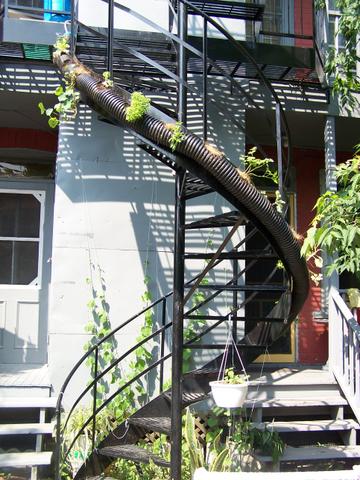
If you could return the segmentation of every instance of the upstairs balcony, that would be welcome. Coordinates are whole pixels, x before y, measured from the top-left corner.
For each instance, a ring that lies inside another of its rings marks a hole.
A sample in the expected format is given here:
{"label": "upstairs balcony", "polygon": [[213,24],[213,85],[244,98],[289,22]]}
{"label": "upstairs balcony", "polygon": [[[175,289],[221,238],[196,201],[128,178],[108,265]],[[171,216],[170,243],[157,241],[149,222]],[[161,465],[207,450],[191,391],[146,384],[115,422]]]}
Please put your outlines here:
{"label": "upstairs balcony", "polygon": [[[8,43],[13,43],[48,46],[53,44],[56,39],[56,35],[64,33],[64,22],[70,19],[71,13],[71,0],[0,0],[0,41]],[[26,50],[23,55],[26,57]]]}

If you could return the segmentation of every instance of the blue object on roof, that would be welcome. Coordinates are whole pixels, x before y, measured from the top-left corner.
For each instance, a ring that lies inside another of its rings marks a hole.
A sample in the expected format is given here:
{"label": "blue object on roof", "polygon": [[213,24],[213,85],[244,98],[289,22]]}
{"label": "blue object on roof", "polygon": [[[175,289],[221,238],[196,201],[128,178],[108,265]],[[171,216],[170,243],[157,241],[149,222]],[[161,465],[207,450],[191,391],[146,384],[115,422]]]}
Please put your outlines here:
{"label": "blue object on roof", "polygon": [[[71,0],[44,0],[44,9],[51,10],[61,11],[65,11],[69,12],[71,9]],[[48,13],[44,13],[44,20],[60,22],[63,22],[71,18],[69,15],[56,14]]]}

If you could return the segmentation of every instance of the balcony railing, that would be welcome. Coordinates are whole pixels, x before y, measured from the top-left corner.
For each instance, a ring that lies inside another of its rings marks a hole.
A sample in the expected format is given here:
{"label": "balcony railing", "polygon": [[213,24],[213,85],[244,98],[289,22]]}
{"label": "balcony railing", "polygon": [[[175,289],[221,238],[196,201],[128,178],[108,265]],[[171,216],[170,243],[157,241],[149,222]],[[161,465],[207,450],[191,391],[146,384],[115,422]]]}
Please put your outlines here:
{"label": "balcony railing", "polygon": [[329,300],[329,366],[336,378],[344,394],[358,421],[360,421],[360,326],[336,289],[332,287],[330,291]]}

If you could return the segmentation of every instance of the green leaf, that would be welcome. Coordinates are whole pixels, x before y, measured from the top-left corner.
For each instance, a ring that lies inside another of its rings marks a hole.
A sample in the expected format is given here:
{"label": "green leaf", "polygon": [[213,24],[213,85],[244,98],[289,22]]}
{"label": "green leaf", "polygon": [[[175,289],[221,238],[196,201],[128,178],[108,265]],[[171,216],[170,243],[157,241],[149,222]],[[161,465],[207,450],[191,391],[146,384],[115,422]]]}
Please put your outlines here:
{"label": "green leaf", "polygon": [[55,117],[50,117],[48,121],[49,126],[52,128],[56,128],[59,124],[60,123],[58,119]]}
{"label": "green leaf", "polygon": [[41,115],[45,114],[46,110],[45,106],[44,106],[43,102],[39,102],[38,105],[39,110],[40,108]]}

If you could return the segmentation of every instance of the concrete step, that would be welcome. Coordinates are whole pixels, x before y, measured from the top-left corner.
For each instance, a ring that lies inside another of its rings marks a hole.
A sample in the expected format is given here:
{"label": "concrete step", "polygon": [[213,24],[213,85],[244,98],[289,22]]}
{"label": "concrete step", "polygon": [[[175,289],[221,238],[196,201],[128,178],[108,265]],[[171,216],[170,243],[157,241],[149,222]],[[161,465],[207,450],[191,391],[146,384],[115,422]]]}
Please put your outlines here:
{"label": "concrete step", "polygon": [[305,396],[308,398],[319,398],[332,396],[336,396],[340,393],[337,383],[332,374],[325,370],[315,369],[296,369],[284,368],[272,372],[268,372],[262,375],[256,372],[251,374],[249,388],[247,398],[252,399],[263,400],[271,398],[293,398],[297,396]]}
{"label": "concrete step", "polygon": [[303,432],[335,431],[346,431],[354,429],[360,429],[360,425],[355,421],[351,419],[344,420],[335,420],[295,421],[283,422],[279,421],[269,422],[255,423],[252,425],[261,430],[265,429],[272,430],[282,433]]}
{"label": "concrete step", "polygon": [[33,423],[29,424],[23,423],[25,424],[6,424],[0,425],[0,435],[11,435],[44,434],[52,434],[54,428],[53,424],[49,423],[42,423],[44,424],[37,423]]}
{"label": "concrete step", "polygon": [[44,408],[53,409],[56,407],[56,403],[57,399],[54,397],[7,397],[5,398],[0,398],[0,408]]}
{"label": "concrete step", "polygon": [[51,462],[52,452],[23,452],[19,453],[4,453],[0,454],[0,467],[11,467],[15,468],[24,467],[38,466],[45,465],[50,465]]}
{"label": "concrete step", "polygon": [[[295,447],[286,447],[283,454],[280,459],[280,462],[318,462],[331,460],[360,459],[360,446],[342,446],[338,445],[324,446],[315,446]],[[260,461],[268,462],[272,462],[272,458],[269,456],[262,456],[258,456]]]}
{"label": "concrete step", "polygon": [[345,398],[338,394],[339,395],[320,398],[309,398],[304,395],[302,397],[301,395],[296,398],[270,398],[261,400],[252,400],[247,398],[244,404],[245,408],[272,408],[309,407],[347,406],[347,402]]}

